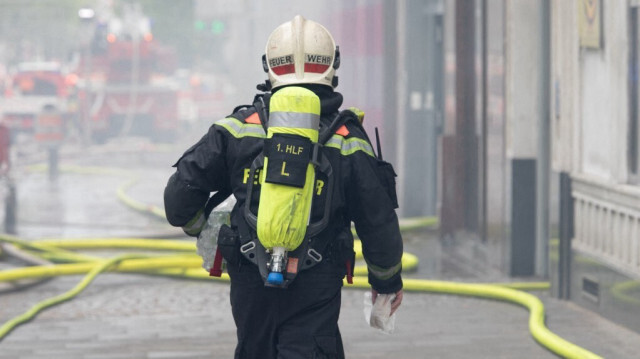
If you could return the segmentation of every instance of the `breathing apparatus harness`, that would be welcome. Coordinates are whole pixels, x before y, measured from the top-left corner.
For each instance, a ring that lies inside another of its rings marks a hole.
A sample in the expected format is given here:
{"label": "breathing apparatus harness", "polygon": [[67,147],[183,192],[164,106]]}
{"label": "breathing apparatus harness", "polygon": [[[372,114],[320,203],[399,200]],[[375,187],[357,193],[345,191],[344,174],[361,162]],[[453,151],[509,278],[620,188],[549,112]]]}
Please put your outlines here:
{"label": "breathing apparatus harness", "polygon": [[[264,103],[257,103],[257,109],[262,124],[267,127],[267,137],[262,153],[255,158],[250,169],[249,178],[253,178],[259,173],[261,187],[258,214],[252,212],[251,205],[254,194],[254,181],[248,181],[247,194],[244,210],[245,218],[254,235],[252,239],[241,245],[240,252],[258,266],[266,286],[286,288],[295,278],[300,271],[313,267],[322,261],[322,250],[312,245],[312,240],[328,225],[335,179],[331,164],[322,151],[322,145],[327,142],[331,135],[351,117],[356,118],[354,113],[348,110],[338,113],[330,125],[319,133],[320,109],[319,99],[312,91],[299,87],[288,87],[280,90],[270,98],[270,117],[266,118]],[[323,214],[319,220],[311,222],[311,205],[316,179],[320,173],[324,175],[326,192]],[[288,106],[295,106],[302,100],[311,104],[301,112],[288,112]]]}
{"label": "breathing apparatus harness", "polygon": [[[222,249],[225,253],[224,258],[238,256],[238,252],[251,262],[257,265],[266,286],[285,288],[294,280],[299,272],[310,268],[321,262],[329,240],[320,238],[318,234],[326,228],[329,222],[335,178],[331,164],[321,148],[348,120],[358,121],[358,117],[351,109],[338,112],[329,125],[320,128],[319,98],[312,92],[304,88],[294,86],[281,89],[270,96],[269,114],[263,98],[271,94],[257,95],[253,104],[267,136],[262,151],[254,160],[250,168],[243,211],[246,225],[239,225],[236,231],[225,225],[220,229],[216,258],[210,272],[211,276],[221,276]],[[326,182],[323,187],[325,194],[321,219],[311,220],[311,207],[316,179],[321,176]],[[231,193],[219,192],[210,198],[205,208],[206,215]],[[354,241],[349,230],[340,232],[332,239],[340,243]],[[352,280],[353,257],[346,260],[348,283]],[[307,102],[307,106],[289,111],[292,99],[298,104]],[[258,213],[251,209],[259,192]],[[256,191],[258,182],[260,190]]]}

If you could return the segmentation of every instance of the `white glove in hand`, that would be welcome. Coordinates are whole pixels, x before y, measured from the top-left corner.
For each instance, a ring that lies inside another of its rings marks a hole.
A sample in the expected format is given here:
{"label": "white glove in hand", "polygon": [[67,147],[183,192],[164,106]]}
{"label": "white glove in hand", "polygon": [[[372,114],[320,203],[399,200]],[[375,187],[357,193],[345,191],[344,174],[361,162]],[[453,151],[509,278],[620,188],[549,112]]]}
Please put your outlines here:
{"label": "white glove in hand", "polygon": [[395,313],[391,316],[391,304],[397,294],[378,294],[374,304],[372,301],[372,293],[368,291],[364,293],[364,313],[366,322],[372,327],[378,329],[387,334],[393,333],[395,326]]}

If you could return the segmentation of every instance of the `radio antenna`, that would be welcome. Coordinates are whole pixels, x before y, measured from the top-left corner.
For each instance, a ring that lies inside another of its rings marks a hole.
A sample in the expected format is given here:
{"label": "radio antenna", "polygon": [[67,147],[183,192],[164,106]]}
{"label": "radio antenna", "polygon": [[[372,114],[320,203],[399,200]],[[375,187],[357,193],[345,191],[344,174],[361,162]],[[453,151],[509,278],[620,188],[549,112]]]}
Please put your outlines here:
{"label": "radio antenna", "polygon": [[378,158],[379,160],[383,160],[381,149],[380,139],[378,129],[379,128],[375,127],[375,133],[377,149],[378,154]]}

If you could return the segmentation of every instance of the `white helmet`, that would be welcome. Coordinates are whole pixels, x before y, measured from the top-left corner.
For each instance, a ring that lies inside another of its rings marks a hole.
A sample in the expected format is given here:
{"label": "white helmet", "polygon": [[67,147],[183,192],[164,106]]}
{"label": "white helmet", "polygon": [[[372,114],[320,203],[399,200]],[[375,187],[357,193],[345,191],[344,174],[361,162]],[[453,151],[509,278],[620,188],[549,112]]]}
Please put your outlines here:
{"label": "white helmet", "polygon": [[340,61],[339,49],[335,44],[334,39],[325,27],[313,21],[307,20],[298,14],[294,19],[279,26],[272,32],[267,42],[265,53],[262,58],[264,71],[268,73],[270,87],[275,88],[286,85],[295,84],[318,84],[325,85],[335,88],[337,84],[337,78],[334,71],[339,67]]}

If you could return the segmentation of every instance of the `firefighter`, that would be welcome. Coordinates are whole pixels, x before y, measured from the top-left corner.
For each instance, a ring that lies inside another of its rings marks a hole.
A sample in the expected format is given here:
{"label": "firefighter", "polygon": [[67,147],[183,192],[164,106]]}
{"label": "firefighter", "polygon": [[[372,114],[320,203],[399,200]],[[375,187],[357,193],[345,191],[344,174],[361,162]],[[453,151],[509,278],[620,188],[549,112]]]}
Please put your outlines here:
{"label": "firefighter", "polygon": [[[181,227],[188,235],[197,236],[206,221],[206,206],[211,194],[233,194],[236,199],[226,234],[220,233],[218,248],[222,251],[231,283],[230,298],[238,339],[234,358],[344,358],[343,344],[338,326],[343,278],[350,279],[354,262],[352,222],[361,240],[374,302],[379,293],[395,295],[391,310],[396,311],[402,301],[401,259],[403,246],[396,213],[395,175],[391,166],[376,156],[360,121],[352,116],[343,123],[335,124],[343,100],[342,95],[334,90],[338,83],[335,73],[340,63],[339,49],[328,31],[318,23],[296,16],[293,20],[280,25],[269,36],[262,62],[269,79],[259,88],[265,92],[255,96],[253,105],[239,106],[230,116],[214,123],[200,141],[186,151],[174,166],[177,171],[169,178],[164,194],[165,208],[169,224]],[[252,170],[252,163],[264,151],[270,101],[281,89],[296,86],[312,91],[320,100],[320,133],[330,132],[327,140],[318,150],[330,165],[331,171],[316,172],[309,222],[325,218],[324,224],[306,243],[302,265],[289,259],[286,269],[297,274],[285,288],[267,285],[254,256],[256,232],[249,224],[248,213],[258,213],[259,196],[251,196],[252,191],[260,191],[260,174]]]}

